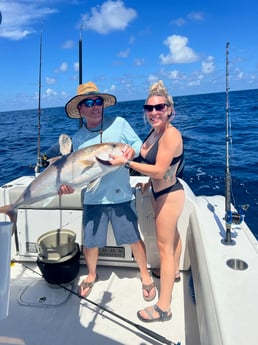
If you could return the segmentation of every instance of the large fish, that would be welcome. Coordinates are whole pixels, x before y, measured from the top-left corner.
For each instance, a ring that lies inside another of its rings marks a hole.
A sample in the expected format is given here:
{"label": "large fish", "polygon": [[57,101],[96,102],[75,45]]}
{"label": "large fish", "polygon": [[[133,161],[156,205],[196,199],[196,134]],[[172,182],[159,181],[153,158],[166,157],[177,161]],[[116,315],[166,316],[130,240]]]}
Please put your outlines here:
{"label": "large fish", "polygon": [[122,155],[128,147],[128,144],[118,143],[103,143],[89,146],[66,155],[64,155],[54,161],[39,175],[31,182],[14,204],[10,205],[5,205],[0,207],[0,213],[6,213],[14,223],[16,219],[17,210],[20,206],[29,205],[47,198],[56,196],[57,195],[61,185],[66,184],[74,188],[75,189],[97,183],[103,176],[119,168],[116,166],[102,164],[98,159],[105,161],[110,159],[109,155]]}

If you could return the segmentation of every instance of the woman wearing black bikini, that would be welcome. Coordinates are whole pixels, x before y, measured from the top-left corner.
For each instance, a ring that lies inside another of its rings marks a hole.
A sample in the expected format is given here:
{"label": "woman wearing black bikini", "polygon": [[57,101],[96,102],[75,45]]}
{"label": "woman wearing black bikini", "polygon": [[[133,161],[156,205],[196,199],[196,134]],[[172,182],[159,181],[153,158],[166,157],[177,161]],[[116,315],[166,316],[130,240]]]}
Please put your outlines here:
{"label": "woman wearing black bikini", "polygon": [[148,121],[152,127],[151,131],[141,147],[141,162],[131,161],[126,161],[124,157],[113,157],[112,165],[119,165],[123,164],[127,167],[137,171],[142,174],[150,177],[149,183],[142,185],[142,191],[151,186],[153,197],[153,203],[155,218],[157,242],[160,258],[160,291],[159,298],[156,304],[141,310],[137,312],[139,319],[145,322],[164,321],[171,319],[172,315],[170,308],[173,288],[179,258],[180,238],[177,228],[177,223],[180,215],[183,209],[185,197],[183,187],[177,178],[178,171],[183,163],[183,142],[181,134],[175,127],[171,125],[172,116],[174,109],[172,97],[168,95],[168,93],[162,81],[160,81],[152,85],[144,106],[144,111]]}

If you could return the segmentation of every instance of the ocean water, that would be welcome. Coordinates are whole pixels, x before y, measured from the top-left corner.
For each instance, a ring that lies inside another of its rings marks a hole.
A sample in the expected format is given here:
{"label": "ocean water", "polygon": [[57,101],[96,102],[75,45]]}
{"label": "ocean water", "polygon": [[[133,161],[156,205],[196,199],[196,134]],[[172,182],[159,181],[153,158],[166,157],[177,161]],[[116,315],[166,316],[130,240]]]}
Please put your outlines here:
{"label": "ocean water", "polygon": [[[184,174],[184,179],[196,195],[211,195],[218,194],[225,195],[226,143],[226,93],[214,93],[210,94],[174,97],[176,114],[173,123],[182,133],[184,140],[186,162]],[[0,112],[0,131],[1,149],[0,172],[0,186],[22,175],[33,175],[39,146],[41,154],[45,152],[47,148],[57,141],[60,134],[64,133],[71,135],[80,128],[78,121],[67,117],[62,106],[54,108],[43,108],[40,113],[40,122],[37,110],[29,110]],[[229,114],[230,124],[229,128],[230,138],[229,146],[230,160],[230,170],[232,178],[232,201],[239,211],[244,213],[246,222],[258,239],[258,96],[258,89],[229,92]],[[131,125],[143,140],[150,128],[145,122],[142,110],[143,100],[120,102],[116,106],[106,109],[105,116],[116,115],[124,117]],[[40,140],[37,139],[40,130]]]}

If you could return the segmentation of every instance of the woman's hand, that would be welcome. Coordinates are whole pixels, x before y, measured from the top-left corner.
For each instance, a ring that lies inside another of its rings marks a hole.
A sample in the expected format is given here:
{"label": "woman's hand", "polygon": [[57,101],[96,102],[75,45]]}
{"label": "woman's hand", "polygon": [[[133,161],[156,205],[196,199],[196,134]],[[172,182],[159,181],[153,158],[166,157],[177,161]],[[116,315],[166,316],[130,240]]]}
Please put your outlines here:
{"label": "woman's hand", "polygon": [[123,155],[125,159],[125,161],[130,160],[132,160],[134,158],[135,154],[135,150],[130,146],[129,145],[123,153]]}
{"label": "woman's hand", "polygon": [[110,155],[111,159],[109,161],[111,165],[116,166],[124,165],[125,164],[127,160],[124,156],[120,156]]}
{"label": "woman's hand", "polygon": [[131,147],[129,145],[123,153],[123,156],[119,156],[110,154],[110,159],[111,157],[110,163],[111,165],[116,166],[123,165],[127,162],[126,161],[133,159],[135,155],[135,150]]}
{"label": "woman's hand", "polygon": [[67,185],[63,184],[65,185],[61,185],[59,190],[58,195],[61,196],[64,194],[71,194],[75,191],[74,190],[71,186]]}

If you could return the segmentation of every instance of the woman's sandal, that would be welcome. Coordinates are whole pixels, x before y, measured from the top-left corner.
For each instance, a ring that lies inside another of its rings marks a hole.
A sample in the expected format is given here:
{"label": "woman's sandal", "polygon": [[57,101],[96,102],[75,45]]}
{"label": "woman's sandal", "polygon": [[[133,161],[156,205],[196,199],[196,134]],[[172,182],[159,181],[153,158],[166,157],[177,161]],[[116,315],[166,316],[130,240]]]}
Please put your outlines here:
{"label": "woman's sandal", "polygon": [[176,282],[180,282],[181,278],[179,270],[176,274],[175,281]]}
{"label": "woman's sandal", "polygon": [[[147,307],[144,309],[137,312],[137,317],[142,321],[146,323],[148,323],[158,321],[167,321],[171,319],[172,318],[172,314],[171,311],[164,311],[160,309],[157,305],[152,305],[154,306]],[[143,311],[144,311],[148,317],[148,318],[143,317],[140,312]],[[158,317],[154,317],[154,311],[156,311],[159,315]]]}
{"label": "woman's sandal", "polygon": [[[152,301],[156,296],[156,290],[155,283],[153,282],[149,284],[142,284],[143,296],[144,300],[150,302],[148,301]],[[147,291],[148,292],[148,296],[145,296],[144,291]],[[150,294],[150,293],[153,289],[154,291],[154,293]]]}
{"label": "woman's sandal", "polygon": [[[152,274],[155,278],[160,279],[160,270],[158,269],[153,269],[152,272]],[[180,282],[181,278],[180,275],[180,271],[177,271],[176,273],[175,282]]]}

